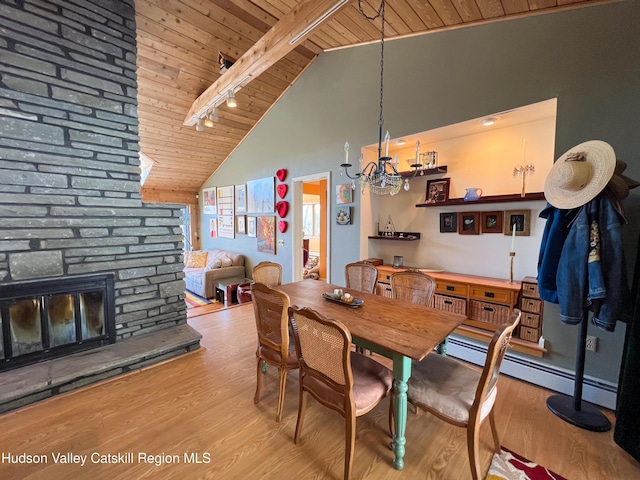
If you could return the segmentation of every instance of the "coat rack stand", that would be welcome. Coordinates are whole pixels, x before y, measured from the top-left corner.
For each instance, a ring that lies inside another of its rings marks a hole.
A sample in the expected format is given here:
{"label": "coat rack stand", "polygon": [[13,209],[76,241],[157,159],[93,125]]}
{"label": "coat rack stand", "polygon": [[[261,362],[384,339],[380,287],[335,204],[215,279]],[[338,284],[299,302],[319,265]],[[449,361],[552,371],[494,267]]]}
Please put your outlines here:
{"label": "coat rack stand", "polygon": [[565,421],[583,429],[599,432],[605,432],[611,429],[611,423],[602,412],[592,405],[582,401],[582,393],[588,321],[588,310],[584,309],[583,314],[583,318],[580,324],[579,337],[577,347],[575,377],[573,398],[567,395],[561,394],[550,396],[547,400],[547,406],[553,413]]}

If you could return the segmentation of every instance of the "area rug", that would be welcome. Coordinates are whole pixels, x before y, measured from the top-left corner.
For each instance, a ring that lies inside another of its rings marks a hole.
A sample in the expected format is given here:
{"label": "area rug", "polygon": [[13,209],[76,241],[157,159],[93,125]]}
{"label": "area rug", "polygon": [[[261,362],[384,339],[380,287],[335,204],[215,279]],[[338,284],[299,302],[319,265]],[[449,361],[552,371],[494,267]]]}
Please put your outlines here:
{"label": "area rug", "polygon": [[198,306],[208,305],[213,303],[212,301],[199,296],[189,291],[186,291],[186,296],[185,300],[187,308],[200,307]]}
{"label": "area rug", "polygon": [[501,453],[494,455],[486,480],[567,480],[566,478],[559,475],[546,468],[531,461],[501,446]]}

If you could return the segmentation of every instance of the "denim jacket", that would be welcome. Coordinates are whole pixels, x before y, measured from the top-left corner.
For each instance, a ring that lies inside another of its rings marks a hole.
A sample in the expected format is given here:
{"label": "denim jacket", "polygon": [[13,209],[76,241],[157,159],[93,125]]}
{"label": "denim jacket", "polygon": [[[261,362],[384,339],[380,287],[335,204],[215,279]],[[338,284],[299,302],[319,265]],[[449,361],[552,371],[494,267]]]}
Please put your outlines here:
{"label": "denim jacket", "polygon": [[571,226],[560,256],[556,278],[561,321],[570,324],[579,324],[583,318],[583,310],[587,308],[593,312],[593,323],[604,330],[613,331],[617,320],[621,319],[624,303],[629,294],[621,233],[621,227],[624,221],[607,195],[603,193],[581,208]]}
{"label": "denim jacket", "polygon": [[547,206],[539,215],[540,218],[546,218],[546,222],[541,244],[538,261],[538,274],[537,279],[540,298],[551,303],[559,303],[558,296],[556,279],[559,261],[565,241],[569,231],[569,226],[580,209],[560,210],[548,204]]}

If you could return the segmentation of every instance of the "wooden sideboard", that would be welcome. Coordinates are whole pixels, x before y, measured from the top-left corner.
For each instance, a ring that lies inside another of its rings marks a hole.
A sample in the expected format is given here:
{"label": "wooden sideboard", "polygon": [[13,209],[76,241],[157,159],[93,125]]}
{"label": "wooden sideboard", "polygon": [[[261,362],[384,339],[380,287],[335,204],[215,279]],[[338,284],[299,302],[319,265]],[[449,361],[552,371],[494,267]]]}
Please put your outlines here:
{"label": "wooden sideboard", "polygon": [[[508,322],[513,309],[518,307],[521,294],[522,282],[509,283],[504,279],[436,271],[425,269],[417,269],[434,278],[436,282],[436,288],[431,303],[432,307],[464,314],[467,318],[461,327],[457,329],[455,333],[479,340],[489,341],[493,331],[497,330],[500,326]],[[391,297],[390,276],[394,273],[408,270],[408,268],[393,268],[392,266],[380,265],[376,267],[379,273],[376,294]],[[538,346],[537,341],[529,341],[519,338],[512,338],[513,349],[529,354],[542,357],[546,350]]]}

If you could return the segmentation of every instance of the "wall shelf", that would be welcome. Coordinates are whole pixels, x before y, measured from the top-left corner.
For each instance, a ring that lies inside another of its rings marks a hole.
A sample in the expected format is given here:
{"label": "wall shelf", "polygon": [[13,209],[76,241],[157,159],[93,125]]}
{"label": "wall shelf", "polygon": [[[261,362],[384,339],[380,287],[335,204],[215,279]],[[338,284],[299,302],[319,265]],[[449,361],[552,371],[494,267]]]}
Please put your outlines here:
{"label": "wall shelf", "polygon": [[[424,169],[419,171],[415,178],[423,176],[427,176],[447,173],[447,166],[439,166],[429,169]],[[412,171],[399,172],[403,178],[407,178],[412,177],[413,173],[413,169]]]}
{"label": "wall shelf", "polygon": [[416,204],[416,207],[440,207],[445,206],[466,205],[483,204],[526,201],[545,200],[544,193],[542,192],[535,192],[533,193],[526,193],[523,198],[520,194],[498,195],[481,197],[480,199],[473,201],[466,201],[462,198],[456,198],[450,199],[444,202],[434,203],[424,203]]}
{"label": "wall shelf", "polygon": [[395,232],[390,236],[380,235],[374,236],[370,236],[367,238],[372,239],[390,240],[401,241],[415,241],[420,239],[420,232]]}

